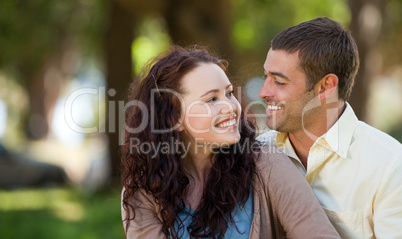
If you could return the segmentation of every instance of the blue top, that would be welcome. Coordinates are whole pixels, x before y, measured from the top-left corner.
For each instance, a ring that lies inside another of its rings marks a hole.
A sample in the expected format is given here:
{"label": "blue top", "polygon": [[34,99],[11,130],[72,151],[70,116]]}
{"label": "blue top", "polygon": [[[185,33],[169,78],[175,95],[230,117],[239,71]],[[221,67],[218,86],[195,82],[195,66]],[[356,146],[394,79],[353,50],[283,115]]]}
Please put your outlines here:
{"label": "blue top", "polygon": [[[253,199],[252,190],[251,190],[247,201],[244,207],[237,206],[233,212],[232,211],[232,216],[234,220],[239,231],[234,226],[233,224],[229,223],[228,228],[225,234],[224,239],[248,239],[249,237],[251,225],[253,218],[253,210],[254,212],[253,203]],[[191,224],[193,216],[192,215],[196,212],[186,206],[183,212],[178,213],[178,217],[183,221],[184,228],[187,228]],[[186,239],[190,237],[188,231],[181,228],[179,232],[180,238]],[[178,228],[178,224],[176,221],[175,225],[176,231]]]}

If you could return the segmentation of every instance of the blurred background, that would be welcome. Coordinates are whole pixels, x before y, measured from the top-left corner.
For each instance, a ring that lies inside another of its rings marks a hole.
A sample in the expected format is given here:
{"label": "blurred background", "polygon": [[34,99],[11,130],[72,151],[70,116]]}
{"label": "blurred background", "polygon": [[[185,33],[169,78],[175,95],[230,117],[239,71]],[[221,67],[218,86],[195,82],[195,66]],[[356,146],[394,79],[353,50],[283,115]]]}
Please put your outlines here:
{"label": "blurred background", "polygon": [[[402,143],[402,0],[165,0],[69,0],[0,0],[0,238],[123,238],[120,218],[119,153],[119,139],[124,117],[124,104],[128,87],[145,62],[173,44],[185,46],[192,44],[206,45],[214,52],[230,62],[229,73],[237,85],[242,86],[242,100],[256,100],[262,83],[262,67],[273,36],[288,27],[319,16],[327,16],[340,22],[350,29],[359,47],[361,65],[350,102],[360,119],[390,134]],[[262,109],[257,104],[252,110],[257,113]]]}

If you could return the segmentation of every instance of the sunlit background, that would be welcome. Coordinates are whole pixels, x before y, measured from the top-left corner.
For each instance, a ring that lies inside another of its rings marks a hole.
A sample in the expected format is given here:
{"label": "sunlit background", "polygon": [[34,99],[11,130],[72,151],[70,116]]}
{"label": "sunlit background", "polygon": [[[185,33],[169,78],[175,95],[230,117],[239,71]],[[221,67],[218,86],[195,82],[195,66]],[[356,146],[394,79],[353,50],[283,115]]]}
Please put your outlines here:
{"label": "sunlit background", "polygon": [[[348,0],[194,0],[123,0],[107,1],[85,0],[66,1],[46,0],[0,0],[0,238],[123,238],[120,220],[120,202],[118,138],[121,127],[119,123],[122,108],[120,103],[126,99],[128,86],[148,60],[167,49],[173,43],[185,46],[192,44],[206,45],[215,53],[229,61],[229,73],[234,82],[243,89],[243,100],[258,100],[258,91],[262,84],[262,66],[273,36],[285,28],[319,16],[327,16],[340,22],[350,29],[358,44],[361,58],[361,66],[350,101],[360,119],[390,134],[402,143],[402,0],[372,0],[362,1]],[[262,107],[256,106],[251,108],[256,113],[263,113]],[[264,131],[264,119],[259,119],[260,126]]]}

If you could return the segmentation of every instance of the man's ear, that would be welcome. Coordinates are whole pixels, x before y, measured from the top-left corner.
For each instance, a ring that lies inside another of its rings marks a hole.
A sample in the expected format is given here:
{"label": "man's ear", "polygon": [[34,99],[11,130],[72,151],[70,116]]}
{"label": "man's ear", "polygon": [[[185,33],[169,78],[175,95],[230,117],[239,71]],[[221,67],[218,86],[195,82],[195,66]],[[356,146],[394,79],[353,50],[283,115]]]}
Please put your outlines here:
{"label": "man's ear", "polygon": [[336,91],[338,84],[339,80],[337,76],[335,74],[331,73],[326,75],[317,83],[316,88],[317,96],[318,94],[320,100],[324,100],[330,98]]}

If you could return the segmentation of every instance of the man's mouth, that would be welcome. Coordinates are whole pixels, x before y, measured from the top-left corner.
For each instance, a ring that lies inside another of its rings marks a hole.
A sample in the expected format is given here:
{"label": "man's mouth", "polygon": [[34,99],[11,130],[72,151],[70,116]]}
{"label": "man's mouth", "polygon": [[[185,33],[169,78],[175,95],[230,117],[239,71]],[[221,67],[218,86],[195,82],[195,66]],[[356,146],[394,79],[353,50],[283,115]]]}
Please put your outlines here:
{"label": "man's mouth", "polygon": [[272,105],[268,105],[267,108],[267,110],[274,111],[280,110],[284,108],[283,106]]}

